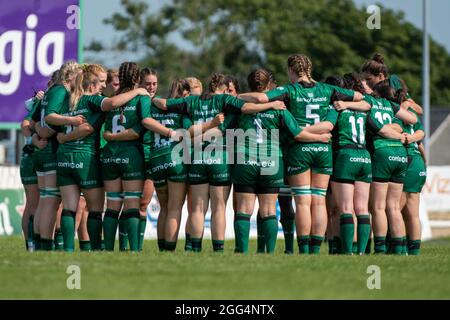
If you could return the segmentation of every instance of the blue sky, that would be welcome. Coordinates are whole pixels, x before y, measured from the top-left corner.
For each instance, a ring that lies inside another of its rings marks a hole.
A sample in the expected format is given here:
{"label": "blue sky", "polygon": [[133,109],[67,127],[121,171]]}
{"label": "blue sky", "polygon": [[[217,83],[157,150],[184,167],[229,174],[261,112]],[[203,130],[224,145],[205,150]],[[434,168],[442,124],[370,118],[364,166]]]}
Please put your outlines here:
{"label": "blue sky", "polygon": [[[84,43],[88,44],[93,40],[100,40],[105,43],[111,43],[117,36],[114,31],[110,26],[103,24],[103,19],[111,16],[116,12],[121,12],[122,8],[120,4],[120,0],[85,0],[85,5],[83,26],[84,30]],[[450,12],[450,0],[428,0],[429,4],[429,31],[434,40],[441,44],[450,52],[450,33],[448,30],[448,15]],[[353,0],[357,5],[366,7],[372,4],[379,3],[386,7],[396,10],[401,10],[405,12],[405,19],[421,29],[422,27],[422,0],[380,0],[376,1],[370,0]],[[158,10],[167,0],[146,0],[150,7],[150,10]],[[112,65],[119,61],[124,57],[121,55],[116,55],[108,59]],[[95,58],[95,56],[91,57],[87,56],[86,58]],[[103,62],[109,67],[108,62]],[[381,28],[383,22],[381,16]],[[178,40],[176,35],[174,39]],[[134,57],[136,60],[140,57]]]}

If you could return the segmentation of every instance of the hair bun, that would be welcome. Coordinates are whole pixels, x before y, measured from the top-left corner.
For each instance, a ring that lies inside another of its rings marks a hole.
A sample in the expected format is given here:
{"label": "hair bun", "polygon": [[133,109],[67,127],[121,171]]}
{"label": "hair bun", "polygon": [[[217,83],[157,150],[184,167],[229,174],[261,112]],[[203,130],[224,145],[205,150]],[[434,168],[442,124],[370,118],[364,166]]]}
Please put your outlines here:
{"label": "hair bun", "polygon": [[372,56],[372,60],[373,60],[382,64],[384,64],[384,57],[379,53],[375,53],[373,57]]}

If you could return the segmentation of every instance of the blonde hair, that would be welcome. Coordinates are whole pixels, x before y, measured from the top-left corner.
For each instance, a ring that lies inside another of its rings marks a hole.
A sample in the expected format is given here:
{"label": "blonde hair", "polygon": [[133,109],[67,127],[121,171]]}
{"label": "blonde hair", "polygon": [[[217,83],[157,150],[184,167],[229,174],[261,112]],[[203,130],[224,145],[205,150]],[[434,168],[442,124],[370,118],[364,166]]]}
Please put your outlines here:
{"label": "blonde hair", "polygon": [[76,76],[74,85],[71,87],[70,94],[70,110],[72,111],[76,110],[77,106],[78,103],[80,99],[84,94],[83,83],[84,77],[84,73],[80,71]]}
{"label": "blonde hair", "polygon": [[199,87],[201,92],[203,92],[203,88],[202,84],[200,80],[194,77],[189,77],[185,79],[188,83],[190,87],[191,91],[192,91],[193,88],[198,87]]}
{"label": "blonde hair", "polygon": [[60,76],[61,84],[67,87],[69,86],[73,79],[79,71],[80,69],[81,71],[81,67],[76,61],[70,60],[69,60],[61,66],[60,71]]}
{"label": "blonde hair", "polygon": [[86,92],[91,84],[95,84],[98,83],[100,73],[105,73],[106,75],[107,71],[101,65],[97,64],[84,64],[86,65],[82,65],[83,72],[83,76],[82,85],[84,91]]}
{"label": "blonde hair", "polygon": [[70,60],[63,64],[60,70],[61,84],[65,86],[68,91],[70,92],[70,96],[69,107],[71,111],[75,110],[78,102],[81,97],[84,93],[83,86],[82,87],[83,81],[83,68],[75,61]]}
{"label": "blonde hair", "polygon": [[86,72],[87,72],[95,74],[97,76],[101,73],[107,73],[106,69],[101,65],[99,64],[90,64],[85,67]]}
{"label": "blonde hair", "polygon": [[98,75],[88,68],[87,67],[83,69],[83,78],[82,85],[83,89],[85,92],[88,91],[90,85],[92,84],[96,84],[98,81]]}

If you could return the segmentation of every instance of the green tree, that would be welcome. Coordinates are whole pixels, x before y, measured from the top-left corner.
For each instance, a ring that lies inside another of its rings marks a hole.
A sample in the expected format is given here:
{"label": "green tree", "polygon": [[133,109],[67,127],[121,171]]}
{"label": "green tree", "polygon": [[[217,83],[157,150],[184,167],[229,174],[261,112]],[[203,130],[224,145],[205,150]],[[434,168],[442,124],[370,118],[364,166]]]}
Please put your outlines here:
{"label": "green tree", "polygon": [[[247,75],[253,67],[263,66],[273,70],[281,83],[287,82],[286,61],[288,56],[295,53],[304,53],[312,58],[314,78],[320,80],[331,74],[341,74],[359,69],[363,62],[377,52],[383,54],[391,72],[397,74],[405,80],[414,98],[421,102],[421,80],[422,32],[404,19],[404,14],[381,7],[381,29],[370,30],[365,26],[368,15],[365,10],[357,7],[352,0],[320,0],[310,1],[288,0],[281,1],[265,0],[173,0],[156,14],[147,14],[148,7],[143,1],[121,0],[126,12],[123,16],[117,13],[105,22],[110,24],[118,31],[122,32],[121,45],[134,50],[147,50],[146,58],[141,62],[161,71],[160,81],[163,90],[175,77],[196,76],[205,82],[213,71],[236,75],[243,86]],[[431,103],[439,105],[448,105],[450,101],[450,74],[446,67],[450,65],[450,57],[444,48],[431,39],[430,43],[431,67]],[[189,46],[169,42],[168,35],[178,31]]]}

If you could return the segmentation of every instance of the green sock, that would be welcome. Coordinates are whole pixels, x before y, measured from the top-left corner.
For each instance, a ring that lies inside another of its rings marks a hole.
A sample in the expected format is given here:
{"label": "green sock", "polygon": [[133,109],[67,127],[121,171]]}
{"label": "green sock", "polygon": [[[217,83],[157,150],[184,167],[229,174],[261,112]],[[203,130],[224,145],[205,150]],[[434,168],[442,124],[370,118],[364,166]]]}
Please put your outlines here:
{"label": "green sock", "polygon": [[34,215],[30,215],[29,218],[27,233],[27,238],[26,245],[27,251],[34,251],[34,235],[33,231]]}
{"label": "green sock", "polygon": [[266,245],[267,253],[274,253],[277,239],[278,229],[278,222],[275,214],[264,218],[263,219],[263,231]]}
{"label": "green sock", "polygon": [[125,216],[122,211],[122,213],[120,216],[118,224],[119,226],[119,250],[122,251],[127,251],[128,249],[128,236],[126,226],[126,222]]}
{"label": "green sock", "polygon": [[175,251],[177,242],[173,242],[165,241],[165,251]]}
{"label": "green sock", "polygon": [[125,224],[126,232],[128,236],[129,245],[130,247],[130,251],[138,251],[139,235],[139,209],[135,208],[131,209],[129,209],[123,212],[125,216]]}
{"label": "green sock", "polygon": [[395,237],[391,238],[391,253],[397,255],[401,255],[403,250],[403,237],[398,237],[394,238]]}
{"label": "green sock", "polygon": [[165,240],[163,239],[158,239],[157,242],[159,251],[162,252],[165,250]]}
{"label": "green sock", "polygon": [[342,243],[342,253],[345,254],[352,254],[353,247],[354,229],[354,225],[353,214],[344,213],[340,215],[340,236]]}
{"label": "green sock", "polygon": [[420,251],[421,240],[410,240],[409,238],[408,243],[408,255],[419,255]]}
{"label": "green sock", "polygon": [[328,239],[327,237],[328,247],[328,251],[329,255],[333,255],[334,254],[336,249],[334,239]]}
{"label": "green sock", "polygon": [[64,209],[62,210],[61,219],[61,229],[63,237],[64,249],[64,251],[69,252],[73,252],[75,248],[74,240],[75,234],[75,215],[76,215],[75,211],[73,211]]}
{"label": "green sock", "polygon": [[294,252],[294,232],[295,226],[294,219],[286,219],[284,220],[280,220],[283,229],[285,244],[285,253],[289,254],[293,254]]}
{"label": "green sock", "polygon": [[352,245],[352,254],[357,254],[358,252],[358,247],[357,242],[353,242]]}
{"label": "green sock", "polygon": [[311,235],[310,242],[309,253],[312,254],[319,254],[321,245],[324,238],[323,236],[315,235]]}
{"label": "green sock", "polygon": [[366,253],[366,250],[367,246],[371,246],[368,243],[370,235],[370,219],[369,215],[358,215],[357,218],[357,253],[362,254]]}
{"label": "green sock", "polygon": [[40,235],[41,234],[34,234],[34,237],[33,235],[35,250],[37,251],[41,250]]}
{"label": "green sock", "polygon": [[103,229],[105,248],[106,251],[114,251],[115,241],[117,229],[117,227],[119,223],[119,211],[114,210],[110,209],[106,209],[103,221]]}
{"label": "green sock", "polygon": [[407,238],[409,237],[405,236],[403,237],[402,238],[402,255],[406,255],[408,254],[407,243]]}
{"label": "green sock", "polygon": [[365,250],[365,254],[370,254],[371,252],[371,250],[372,238],[369,238],[367,242],[367,245]]}
{"label": "green sock", "polygon": [[374,236],[374,252],[377,254],[381,254],[386,253],[386,237],[382,236]]}
{"label": "green sock", "polygon": [[192,246],[190,234],[186,233],[185,238],[185,245],[184,250],[187,251],[192,251]]}
{"label": "green sock", "polygon": [[147,222],[147,216],[144,216],[140,215],[139,220],[139,235],[138,250],[141,251],[142,251],[144,242],[145,231]]}
{"label": "green sock", "polygon": [[91,245],[90,240],[79,240],[79,245],[80,251],[86,252],[90,252],[91,250]]}
{"label": "green sock", "polygon": [[46,251],[52,251],[53,245],[53,239],[48,239],[42,238],[40,239],[41,245],[41,250]]}
{"label": "green sock", "polygon": [[299,253],[302,254],[309,254],[309,248],[310,236],[308,235],[299,235],[301,236],[297,236],[297,242],[299,249]]}
{"label": "green sock", "polygon": [[263,222],[261,217],[258,211],[257,220],[257,253],[265,253],[266,250],[265,245],[266,245],[264,237],[263,229],[262,224],[263,226]]}
{"label": "green sock", "polygon": [[236,243],[235,252],[238,253],[248,253],[249,234],[250,228],[250,217],[252,216],[247,214],[238,212],[235,216],[234,223],[235,239]]}
{"label": "green sock", "polygon": [[202,248],[202,238],[192,238],[191,236],[192,250],[194,252],[201,252]]}
{"label": "green sock", "polygon": [[334,242],[335,250],[334,254],[342,254],[342,245],[341,238],[337,236],[335,236],[333,242]]}
{"label": "green sock", "polygon": [[391,235],[389,229],[386,236],[386,252],[387,254],[391,254],[392,253],[391,240]]}
{"label": "green sock", "polygon": [[212,240],[213,250],[215,252],[224,252],[224,245],[225,241],[223,240]]}
{"label": "green sock", "polygon": [[62,232],[60,228],[56,229],[55,228],[54,240],[55,250],[57,251],[61,251],[64,249],[64,245]]}
{"label": "green sock", "polygon": [[102,214],[101,212],[97,212],[91,211],[88,216],[87,223],[87,228],[90,240],[91,248],[93,251],[97,251],[101,250],[101,245],[102,223]]}

